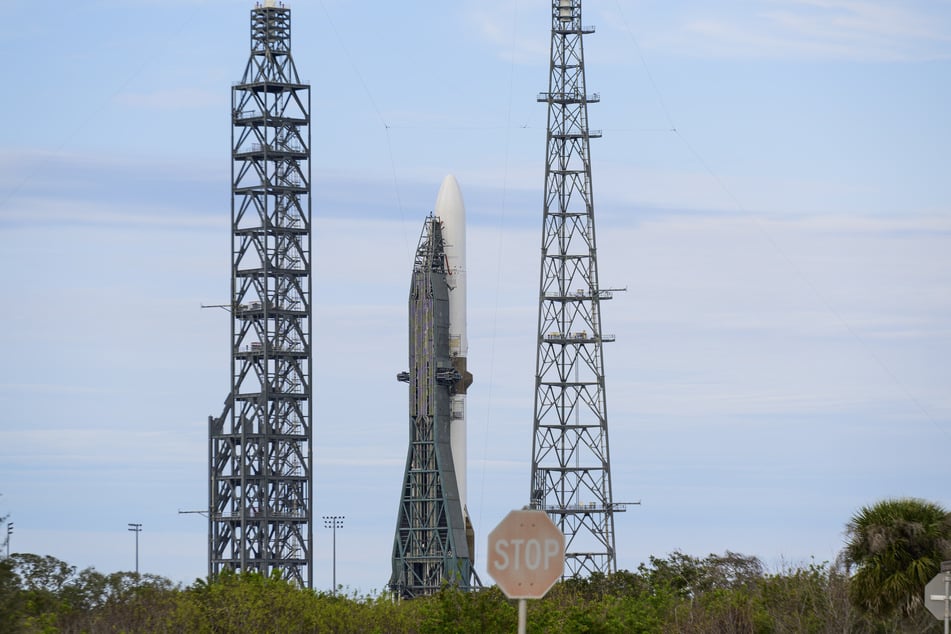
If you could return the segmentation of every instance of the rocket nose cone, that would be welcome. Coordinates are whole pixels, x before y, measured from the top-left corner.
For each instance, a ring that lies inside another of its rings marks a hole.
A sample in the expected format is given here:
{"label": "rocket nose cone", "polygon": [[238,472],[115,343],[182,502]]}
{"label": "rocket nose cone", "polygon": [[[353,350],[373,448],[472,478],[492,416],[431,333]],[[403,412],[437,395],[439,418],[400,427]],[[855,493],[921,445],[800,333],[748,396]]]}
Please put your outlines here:
{"label": "rocket nose cone", "polygon": [[446,178],[442,179],[442,184],[438,187],[441,189],[445,187],[454,187],[459,190],[459,181],[456,180],[456,174],[446,174]]}
{"label": "rocket nose cone", "polygon": [[453,174],[447,174],[444,178],[442,182],[440,187],[440,191],[452,188],[459,189],[458,181]]}
{"label": "rocket nose cone", "polygon": [[449,174],[443,180],[437,195],[437,198],[434,210],[436,215],[442,217],[448,212],[459,213],[464,214],[464,203],[459,185],[454,175]]}

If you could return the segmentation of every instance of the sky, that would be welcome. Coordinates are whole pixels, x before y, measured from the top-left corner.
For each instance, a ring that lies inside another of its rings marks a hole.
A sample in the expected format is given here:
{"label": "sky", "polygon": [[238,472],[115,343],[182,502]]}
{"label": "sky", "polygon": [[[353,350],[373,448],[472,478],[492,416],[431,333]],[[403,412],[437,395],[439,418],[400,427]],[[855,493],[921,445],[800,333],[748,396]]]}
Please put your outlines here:
{"label": "sky", "polygon": [[[638,503],[616,517],[617,567],[627,569],[677,550],[699,557],[728,550],[759,557],[772,569],[834,560],[844,544],[844,525],[860,507],[888,497],[913,496],[950,506],[948,453],[951,434],[951,2],[898,0],[585,0],[583,22],[598,29],[584,40],[588,91],[602,98],[588,110],[591,128],[604,131],[591,150],[601,286],[627,289],[603,306],[603,331],[617,337],[604,351],[614,501]],[[207,416],[219,414],[229,388],[229,315],[209,305],[227,302],[230,285],[230,86],[241,78],[249,51],[249,2],[227,0],[9,2],[0,29],[0,53],[7,63],[0,117],[0,265],[5,272],[0,320],[0,515],[14,523],[11,551],[45,554],[104,572],[134,569],[135,542],[126,525],[140,522],[139,568],[187,584],[207,573],[207,519],[187,512],[207,508]],[[548,89],[549,4],[540,0],[374,3],[316,0],[291,2],[294,60],[312,92],[315,409],[315,587],[330,589],[333,542],[321,515],[346,516],[336,535],[337,582],[355,593],[380,592],[387,582],[408,434],[406,386],[394,378],[407,365],[407,300],[414,248],[443,176],[452,172],[462,187],[468,218],[469,343],[469,508],[476,530],[476,567],[485,581],[485,536],[510,511],[527,503],[530,473],[546,110],[535,97]]]}

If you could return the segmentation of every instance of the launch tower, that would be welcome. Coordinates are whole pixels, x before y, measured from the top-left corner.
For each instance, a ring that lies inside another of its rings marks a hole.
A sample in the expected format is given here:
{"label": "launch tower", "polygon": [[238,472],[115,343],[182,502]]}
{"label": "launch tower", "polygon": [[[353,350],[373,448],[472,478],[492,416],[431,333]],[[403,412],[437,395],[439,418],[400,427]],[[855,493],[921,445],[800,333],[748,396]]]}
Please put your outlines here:
{"label": "launch tower", "polygon": [[566,536],[565,575],[575,577],[597,572],[608,574],[616,570],[614,514],[624,508],[612,500],[604,367],[601,347],[615,338],[602,333],[601,302],[612,298],[611,292],[599,288],[589,141],[601,134],[588,128],[587,106],[600,98],[586,93],[583,36],[593,33],[595,28],[582,25],[581,0],[552,0],[552,15],[549,88],[537,101],[548,104],[547,142],[540,279],[530,508],[544,510]]}
{"label": "launch tower", "polygon": [[442,220],[432,215],[426,219],[416,253],[409,298],[409,371],[397,374],[398,380],[409,383],[409,446],[398,514],[389,587],[402,599],[435,593],[445,582],[466,589],[480,585],[472,567],[474,547],[462,503],[451,443],[454,395],[464,394],[472,379],[455,352],[450,338],[450,274]]}
{"label": "launch tower", "polygon": [[251,54],[241,81],[232,87],[232,169],[231,390],[220,417],[209,417],[209,575],[215,576],[225,568],[269,574],[276,569],[302,586],[313,587],[313,537],[312,372],[310,126],[310,87],[301,82],[291,55],[291,11],[271,0],[257,5],[250,13]]}

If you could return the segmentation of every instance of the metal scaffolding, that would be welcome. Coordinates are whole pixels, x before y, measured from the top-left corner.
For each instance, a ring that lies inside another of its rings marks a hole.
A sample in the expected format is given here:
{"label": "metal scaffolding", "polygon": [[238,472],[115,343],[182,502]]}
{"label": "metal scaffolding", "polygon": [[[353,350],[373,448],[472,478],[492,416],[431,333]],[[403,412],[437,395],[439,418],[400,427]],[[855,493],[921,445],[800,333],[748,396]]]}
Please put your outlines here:
{"label": "metal scaffolding", "polygon": [[546,511],[566,537],[565,577],[575,577],[596,572],[607,574],[616,570],[614,514],[625,509],[613,502],[608,441],[608,427],[602,345],[615,339],[602,333],[601,302],[612,298],[611,291],[599,289],[589,141],[601,134],[588,128],[587,105],[599,101],[598,95],[586,93],[583,36],[594,32],[594,27],[582,26],[581,0],[552,0],[550,87],[537,100],[548,104],[547,143],[540,280],[530,507]]}
{"label": "metal scaffolding", "polygon": [[450,442],[451,396],[459,390],[465,390],[467,378],[454,365],[450,348],[449,325],[449,288],[441,222],[434,216],[429,216],[425,223],[416,254],[409,299],[409,371],[397,374],[398,380],[409,383],[409,445],[395,535],[389,586],[397,597],[410,598],[434,593],[447,583],[466,589],[480,586],[472,565],[472,536],[468,535],[458,488]]}
{"label": "metal scaffolding", "polygon": [[231,390],[220,417],[209,417],[209,576],[215,576],[225,569],[270,573],[275,570],[305,587],[313,586],[312,314],[311,249],[310,87],[300,81],[291,53],[291,11],[269,0],[250,11],[251,54],[241,81],[232,87],[232,163]]}

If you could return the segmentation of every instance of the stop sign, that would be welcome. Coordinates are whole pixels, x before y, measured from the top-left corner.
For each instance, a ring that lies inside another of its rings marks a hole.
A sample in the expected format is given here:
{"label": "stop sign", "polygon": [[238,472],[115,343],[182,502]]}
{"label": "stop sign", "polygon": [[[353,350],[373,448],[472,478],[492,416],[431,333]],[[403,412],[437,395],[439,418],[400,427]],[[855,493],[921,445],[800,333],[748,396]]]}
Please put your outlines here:
{"label": "stop sign", "polygon": [[948,573],[944,572],[940,572],[925,586],[924,597],[924,602],[929,611],[938,619],[943,620],[945,617],[945,608],[947,599],[945,580]]}
{"label": "stop sign", "polygon": [[488,536],[488,572],[506,596],[512,599],[537,599],[543,597],[555,582],[563,575],[564,567],[565,537],[544,511],[534,510],[516,510],[510,512]]}

